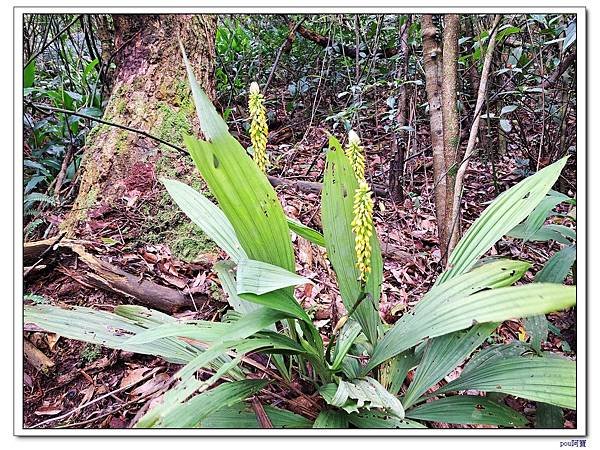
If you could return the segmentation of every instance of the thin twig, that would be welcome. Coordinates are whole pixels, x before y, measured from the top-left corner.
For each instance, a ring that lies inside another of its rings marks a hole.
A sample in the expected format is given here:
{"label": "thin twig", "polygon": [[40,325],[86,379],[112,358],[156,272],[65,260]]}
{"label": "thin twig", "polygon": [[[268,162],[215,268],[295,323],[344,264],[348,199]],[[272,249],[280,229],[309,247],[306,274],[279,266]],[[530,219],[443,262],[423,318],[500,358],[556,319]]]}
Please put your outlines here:
{"label": "thin twig", "polygon": [[62,29],[49,41],[36,53],[25,63],[23,67],[25,68],[40,55],[57,39],[83,16],[83,14],[79,15],[71,22]]}

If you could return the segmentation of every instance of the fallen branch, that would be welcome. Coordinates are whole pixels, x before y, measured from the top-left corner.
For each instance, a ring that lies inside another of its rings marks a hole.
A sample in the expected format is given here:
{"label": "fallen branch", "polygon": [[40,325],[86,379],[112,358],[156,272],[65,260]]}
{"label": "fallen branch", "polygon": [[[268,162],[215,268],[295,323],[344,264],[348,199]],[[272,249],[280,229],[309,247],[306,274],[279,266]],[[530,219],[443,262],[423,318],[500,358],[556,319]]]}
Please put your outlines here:
{"label": "fallen branch", "polygon": [[[298,180],[291,180],[268,175],[268,178],[271,185],[275,187],[280,186],[289,186],[297,189],[300,191],[308,193],[315,193],[317,194],[321,192],[323,187],[322,183]],[[377,195],[381,197],[387,197],[388,193],[387,188],[380,185],[372,185],[373,192]]]}
{"label": "fallen branch", "polygon": [[[303,37],[325,48],[329,47],[342,56],[355,59],[358,53],[356,47],[352,47],[344,44],[336,43],[332,40],[301,25],[298,25],[296,31]],[[376,55],[385,58],[389,58],[398,54],[398,47],[388,47],[376,50]],[[288,22],[293,24],[292,20],[288,19]]]}
{"label": "fallen branch", "polygon": [[144,279],[137,275],[130,274],[115,266],[99,259],[86,252],[82,245],[72,245],[71,248],[91,270],[85,273],[81,279],[74,277],[79,282],[111,292],[116,292],[134,299],[139,304],[171,314],[184,309],[194,307],[194,303],[191,297],[178,290],[160,285],[152,281]]}
{"label": "fallen branch", "polygon": [[23,339],[23,347],[25,359],[36,369],[40,371],[45,374],[48,374],[55,365],[53,361],[49,358],[41,351],[27,339]]}

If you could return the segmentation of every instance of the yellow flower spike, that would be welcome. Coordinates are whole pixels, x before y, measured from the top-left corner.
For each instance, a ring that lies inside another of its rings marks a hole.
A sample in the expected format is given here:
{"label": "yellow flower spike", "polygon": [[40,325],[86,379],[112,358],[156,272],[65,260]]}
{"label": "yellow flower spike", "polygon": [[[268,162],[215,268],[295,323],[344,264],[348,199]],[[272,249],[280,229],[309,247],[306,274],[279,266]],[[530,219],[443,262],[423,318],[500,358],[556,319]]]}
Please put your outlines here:
{"label": "yellow flower spike", "polygon": [[372,193],[366,181],[361,180],[358,187],[355,191],[353,209],[354,217],[351,224],[355,237],[355,250],[357,258],[357,267],[360,272],[360,279],[365,283],[371,270],[370,264],[371,254],[371,248],[370,239],[373,233],[373,209],[374,203],[371,197]]}
{"label": "yellow flower spike", "polygon": [[251,121],[250,130],[250,135],[252,146],[254,150],[254,160],[261,171],[265,172],[269,162],[266,151],[266,147],[268,135],[268,128],[266,114],[266,109],[264,105],[264,98],[260,91],[258,84],[252,81],[249,91],[249,109]]}
{"label": "yellow flower spike", "polygon": [[350,161],[356,177],[359,181],[365,179],[365,160],[364,151],[361,145],[360,139],[354,130],[350,130],[348,135],[349,139],[348,143],[345,149],[345,153]]}

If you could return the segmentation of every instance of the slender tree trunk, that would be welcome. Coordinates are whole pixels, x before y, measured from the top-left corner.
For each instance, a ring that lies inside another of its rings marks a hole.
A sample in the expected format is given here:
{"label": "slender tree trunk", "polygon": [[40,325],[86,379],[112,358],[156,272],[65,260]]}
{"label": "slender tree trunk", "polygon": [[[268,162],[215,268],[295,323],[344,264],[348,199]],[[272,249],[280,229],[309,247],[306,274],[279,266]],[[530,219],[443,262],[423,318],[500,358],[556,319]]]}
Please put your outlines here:
{"label": "slender tree trunk", "polygon": [[408,95],[406,82],[408,67],[408,32],[410,24],[410,16],[402,26],[399,33],[399,63],[397,77],[401,84],[398,93],[396,123],[400,128],[396,134],[395,132],[393,145],[394,151],[390,165],[389,184],[390,197],[394,200],[401,201],[404,196],[404,166],[405,156],[407,149],[407,133],[406,129],[401,129],[407,125],[408,113]]}
{"label": "slender tree trunk", "polygon": [[422,15],[423,53],[427,94],[429,106],[430,126],[433,155],[434,189],[434,197],[438,229],[438,236],[443,255],[448,242],[446,222],[446,174],[447,170],[444,152],[444,121],[442,107],[442,50],[436,38],[438,30],[434,24],[432,15]]}
{"label": "slender tree trunk", "polygon": [[446,257],[455,245],[459,236],[459,220],[452,222],[448,221],[448,210],[453,201],[454,195],[454,185],[457,163],[460,159],[460,123],[457,105],[458,71],[458,42],[460,26],[459,16],[455,14],[446,14],[445,19],[443,41],[443,70],[442,93],[442,107],[444,123],[444,156],[447,173],[446,191],[444,205],[446,213],[446,220],[445,224],[447,240],[441,248],[442,255]]}
{"label": "slender tree trunk", "polygon": [[[112,62],[116,64],[110,96],[104,114],[105,120],[145,131],[178,145],[182,145],[182,134],[193,134],[199,129],[177,38],[181,38],[199,83],[214,98],[213,74],[214,66],[216,17],[207,15],[112,15],[115,30]],[[173,150],[148,138],[109,125],[100,125],[88,134],[79,176],[80,188],[72,210],[61,227],[71,236],[91,233],[104,235],[105,229],[114,230],[115,226],[124,235],[145,240],[142,234],[150,229],[147,225],[155,221],[154,231],[176,230],[178,216],[167,212],[172,207],[161,184],[156,181],[162,176],[191,179],[192,183],[199,182],[192,164]]]}
{"label": "slender tree trunk", "polygon": [[478,132],[480,119],[485,98],[486,98],[487,86],[494,49],[496,44],[495,40],[501,18],[501,15],[496,15],[493,24],[485,55],[484,62],[478,92],[473,121],[470,132],[464,157],[459,166],[456,175],[454,199],[450,206],[449,217],[450,222],[459,221],[460,215],[460,209],[464,179],[467,167],[474,150]]}

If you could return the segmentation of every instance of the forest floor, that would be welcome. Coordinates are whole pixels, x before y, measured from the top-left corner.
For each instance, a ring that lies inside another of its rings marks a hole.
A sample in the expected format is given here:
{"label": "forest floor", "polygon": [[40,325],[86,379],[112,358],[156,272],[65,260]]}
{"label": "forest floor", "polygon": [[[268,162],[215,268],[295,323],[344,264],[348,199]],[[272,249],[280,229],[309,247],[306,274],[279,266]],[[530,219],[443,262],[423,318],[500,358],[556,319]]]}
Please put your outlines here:
{"label": "forest floor", "polygon": [[[24,335],[54,362],[54,367],[46,374],[25,363],[24,370],[24,426],[39,428],[122,428],[131,426],[152,403],[158,400],[170,377],[179,367],[157,358],[108,349],[29,330]],[[406,168],[406,199],[402,202],[393,202],[384,197],[376,198],[375,219],[384,257],[384,276],[380,312],[385,321],[392,323],[417,302],[432,285],[441,269],[431,188],[431,159],[421,155],[411,159]],[[86,250],[98,257],[139,276],[176,289],[191,287],[206,298],[193,309],[176,313],[178,318],[218,320],[228,307],[210,266],[221,256],[216,253],[201,254],[192,263],[176,260],[166,245],[149,244],[132,247],[117,227],[104,223],[86,236]],[[25,292],[40,295],[53,304],[86,306],[110,311],[116,305],[131,302],[126,296],[86,286],[77,280],[78,258],[67,251],[49,255],[48,269],[29,276],[25,282]],[[297,272],[316,282],[296,290],[296,297],[326,336],[344,311],[331,269],[324,256],[324,251],[297,236],[294,241],[297,258]],[[465,229],[499,193],[514,185],[525,176],[513,153],[512,158],[504,157],[495,162],[497,189],[493,181],[491,165],[478,158],[471,161],[466,175],[463,224]],[[289,179],[320,180],[324,169],[325,129],[316,125],[298,146],[276,145],[270,147],[274,167],[271,173]],[[524,243],[505,237],[492,250],[488,256],[506,256],[533,262],[534,266],[524,278],[531,280],[549,256],[560,248],[556,243]],[[277,189],[286,213],[317,229],[321,229],[319,214],[320,195],[301,192],[283,185]],[[560,335],[550,333],[544,349],[569,354],[576,352],[575,314],[571,311],[549,315],[551,323],[560,330]],[[310,392],[303,395],[270,386],[271,392],[261,396],[261,401],[306,415]],[[387,185],[387,174],[382,171],[389,153],[384,143],[365,143],[372,183]],[[507,342],[526,338],[520,321],[507,321],[493,335],[495,342]],[[524,413],[533,424],[534,403],[507,397],[508,404]],[[576,412],[570,411],[565,414],[565,428],[576,427]],[[136,222],[135,210],[124,210],[122,220]],[[150,189],[161,189],[162,185],[154,183]],[[572,170],[567,179],[576,179]]]}

